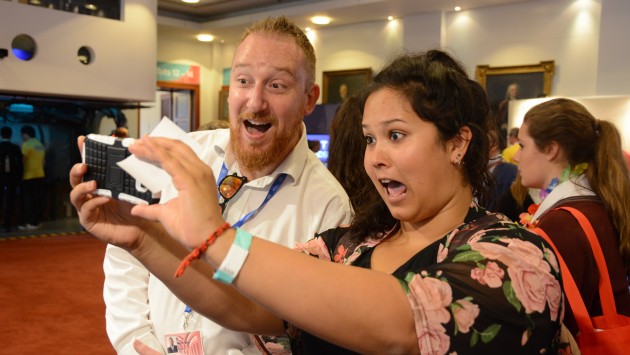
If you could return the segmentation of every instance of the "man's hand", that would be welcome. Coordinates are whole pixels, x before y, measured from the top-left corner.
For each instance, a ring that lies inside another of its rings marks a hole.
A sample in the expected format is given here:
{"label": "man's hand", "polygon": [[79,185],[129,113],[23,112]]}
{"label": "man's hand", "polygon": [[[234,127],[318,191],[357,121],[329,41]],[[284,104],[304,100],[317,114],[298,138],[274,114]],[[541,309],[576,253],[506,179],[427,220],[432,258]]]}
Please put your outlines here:
{"label": "man's hand", "polygon": [[[81,225],[89,232],[102,241],[119,246],[130,251],[138,247],[142,238],[149,231],[159,228],[157,224],[132,216],[130,211],[133,205],[125,202],[93,194],[97,187],[95,181],[82,182],[82,178],[87,170],[87,166],[83,164],[75,164],[70,171],[69,177],[72,190],[70,194],[70,201],[77,211]],[[81,136],[78,140],[79,149],[82,150],[85,137]]]}
{"label": "man's hand", "polygon": [[154,349],[143,343],[139,340],[135,339],[133,345],[135,350],[141,355],[162,355],[163,353]]}
{"label": "man's hand", "polygon": [[154,221],[159,221],[169,234],[187,248],[192,249],[200,245],[205,239],[211,233],[224,223],[218,203],[215,178],[210,168],[186,145],[180,141],[164,138],[144,137],[129,147],[130,151],[139,158],[153,163],[162,167],[172,177],[174,186],[178,191],[178,196],[164,204],[147,205],[136,205],[131,211],[134,216],[139,216]]}

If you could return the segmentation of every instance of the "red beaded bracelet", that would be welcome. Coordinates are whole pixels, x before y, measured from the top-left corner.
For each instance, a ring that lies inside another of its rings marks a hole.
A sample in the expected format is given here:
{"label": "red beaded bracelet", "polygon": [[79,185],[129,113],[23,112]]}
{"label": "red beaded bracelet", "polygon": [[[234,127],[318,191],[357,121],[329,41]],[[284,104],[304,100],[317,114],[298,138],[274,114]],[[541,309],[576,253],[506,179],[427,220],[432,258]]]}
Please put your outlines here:
{"label": "red beaded bracelet", "polygon": [[199,247],[195,249],[183,259],[183,260],[176,271],[175,276],[177,278],[181,276],[184,272],[186,268],[190,265],[192,261],[199,259],[204,254],[208,247],[214,243],[219,236],[223,234],[223,233],[232,226],[227,222],[226,222],[221,226],[206,239]]}

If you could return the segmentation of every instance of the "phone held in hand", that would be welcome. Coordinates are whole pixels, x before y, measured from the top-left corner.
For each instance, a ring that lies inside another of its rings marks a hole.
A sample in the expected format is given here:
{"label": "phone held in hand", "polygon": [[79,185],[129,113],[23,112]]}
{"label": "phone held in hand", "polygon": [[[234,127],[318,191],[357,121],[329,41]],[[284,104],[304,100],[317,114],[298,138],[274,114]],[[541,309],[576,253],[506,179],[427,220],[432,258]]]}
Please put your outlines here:
{"label": "phone held in hand", "polygon": [[159,202],[159,198],[122,169],[117,163],[131,155],[127,149],[134,142],[134,138],[120,138],[112,136],[93,134],[89,134],[84,141],[83,154],[83,163],[87,165],[87,173],[83,176],[83,181],[88,181],[95,180],[97,184],[96,194],[136,204],[151,204]]}

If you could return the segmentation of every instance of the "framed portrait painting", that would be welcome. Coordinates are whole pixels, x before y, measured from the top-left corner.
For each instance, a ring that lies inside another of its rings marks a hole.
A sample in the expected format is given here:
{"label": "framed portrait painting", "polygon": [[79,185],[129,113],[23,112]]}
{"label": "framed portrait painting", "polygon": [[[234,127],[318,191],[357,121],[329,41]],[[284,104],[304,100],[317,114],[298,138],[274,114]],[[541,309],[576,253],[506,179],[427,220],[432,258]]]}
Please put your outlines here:
{"label": "framed portrait painting", "polygon": [[513,66],[493,67],[486,65],[478,65],[476,68],[476,80],[485,90],[491,106],[497,117],[498,123],[502,136],[507,136],[508,111],[509,101],[515,99],[522,99],[544,97],[551,95],[551,91],[552,81],[555,69],[555,64],[552,59],[551,61],[542,61],[538,64]]}
{"label": "framed portrait painting", "polygon": [[347,97],[358,94],[367,86],[372,77],[372,68],[364,68],[360,69],[333,71],[327,71],[323,72],[322,104],[341,104]]}
{"label": "framed portrait painting", "polygon": [[229,86],[223,86],[219,92],[218,118],[220,120],[224,120],[229,121],[229,115],[228,104],[227,100],[229,92]]}

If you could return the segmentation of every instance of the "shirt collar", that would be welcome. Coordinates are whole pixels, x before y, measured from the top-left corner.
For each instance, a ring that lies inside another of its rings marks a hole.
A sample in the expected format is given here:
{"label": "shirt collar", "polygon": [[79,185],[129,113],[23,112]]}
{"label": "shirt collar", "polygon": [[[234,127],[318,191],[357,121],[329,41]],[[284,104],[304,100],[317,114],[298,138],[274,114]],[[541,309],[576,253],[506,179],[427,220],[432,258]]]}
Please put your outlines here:
{"label": "shirt collar", "polygon": [[552,190],[549,194],[542,202],[532,218],[532,221],[535,221],[541,217],[544,212],[556,205],[558,201],[571,197],[580,196],[595,196],[596,194],[592,191],[587,178],[583,173],[574,180],[570,179],[561,183]]}

